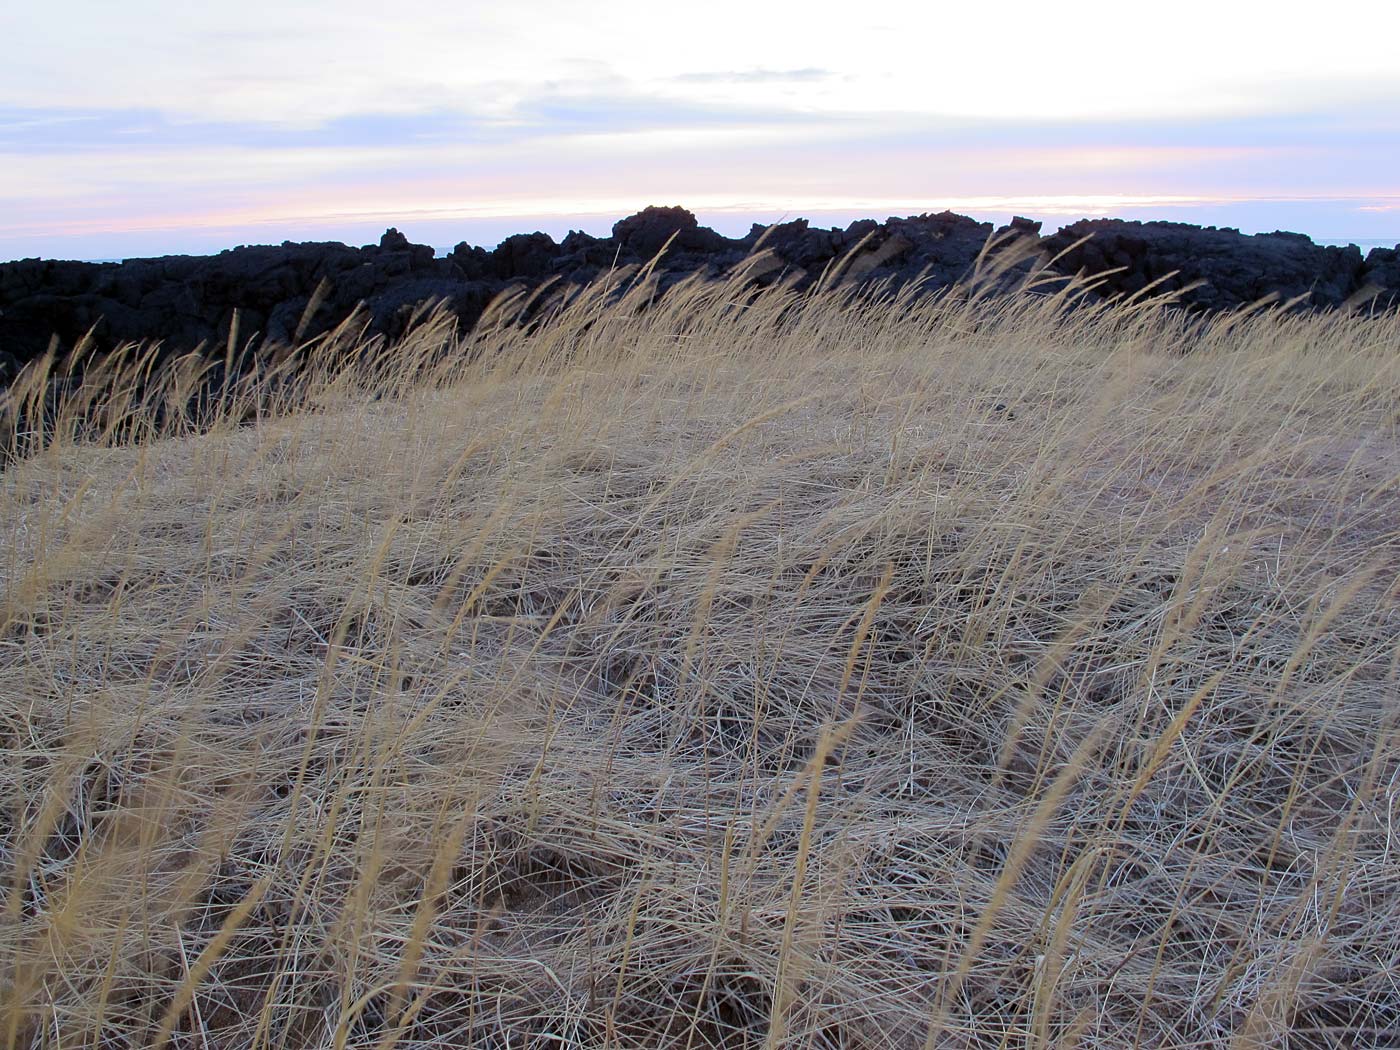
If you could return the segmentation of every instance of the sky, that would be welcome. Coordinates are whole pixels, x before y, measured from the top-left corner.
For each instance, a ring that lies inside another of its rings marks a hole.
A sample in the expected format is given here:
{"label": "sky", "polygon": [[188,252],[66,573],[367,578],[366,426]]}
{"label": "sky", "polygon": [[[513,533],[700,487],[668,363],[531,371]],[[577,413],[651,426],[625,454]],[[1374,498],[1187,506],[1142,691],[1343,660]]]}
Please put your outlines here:
{"label": "sky", "polygon": [[614,221],[649,204],[682,204],[725,234],[800,215],[822,225],[948,209],[991,220],[1026,214],[1053,229],[1082,217],[1165,218],[1258,231],[1293,229],[1325,242],[1400,243],[1400,3],[1370,0],[1339,4],[1181,0],[1169,5],[1073,0],[851,3],[630,0],[422,0],[400,6],[381,0],[71,0],[0,7],[0,37],[11,43],[0,69],[0,258],[127,258],[293,240],[374,241],[391,224],[420,244],[491,244],[516,231],[607,233]]}

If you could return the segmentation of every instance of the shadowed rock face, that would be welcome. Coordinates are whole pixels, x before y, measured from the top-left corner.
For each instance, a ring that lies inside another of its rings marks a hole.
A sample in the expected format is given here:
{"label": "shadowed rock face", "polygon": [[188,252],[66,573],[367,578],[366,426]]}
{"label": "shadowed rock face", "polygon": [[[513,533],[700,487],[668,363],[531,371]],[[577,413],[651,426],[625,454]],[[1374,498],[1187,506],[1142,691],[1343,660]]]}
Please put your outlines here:
{"label": "shadowed rock face", "polygon": [[240,344],[255,336],[281,344],[327,332],[364,304],[372,333],[397,336],[424,300],[442,300],[468,326],[476,321],[492,297],[513,285],[532,287],[550,279],[585,283],[612,267],[644,263],[670,242],[660,266],[663,288],[694,272],[725,273],[760,247],[773,253],[772,265],[753,270],[757,282],[792,279],[802,288],[823,275],[849,281],[887,281],[896,286],[920,278],[933,290],[967,277],[990,235],[1035,250],[1060,274],[1102,274],[1104,294],[1134,293],[1165,277],[1155,291],[1185,290],[1180,298],[1191,309],[1227,309],[1273,294],[1316,308],[1335,307],[1373,292],[1382,304],[1400,303],[1400,249],[1375,249],[1364,260],[1357,248],[1321,247],[1300,234],[1279,233],[1245,236],[1234,230],[1175,223],[1088,219],[1042,239],[1038,223],[1019,218],[1000,230],[952,212],[853,223],[843,230],[814,228],[803,218],[730,239],[698,224],[694,215],[681,207],[651,207],[619,221],[607,239],[572,231],[560,244],[544,233],[517,234],[490,251],[462,243],[443,259],[390,228],[376,245],[355,248],[332,242],[237,248],[206,257],[177,256],[100,264],[32,259],[0,265],[0,386],[57,339],[60,348],[72,348],[90,329],[95,354],[125,341],[160,339],[171,354],[201,347],[224,350],[236,311]]}

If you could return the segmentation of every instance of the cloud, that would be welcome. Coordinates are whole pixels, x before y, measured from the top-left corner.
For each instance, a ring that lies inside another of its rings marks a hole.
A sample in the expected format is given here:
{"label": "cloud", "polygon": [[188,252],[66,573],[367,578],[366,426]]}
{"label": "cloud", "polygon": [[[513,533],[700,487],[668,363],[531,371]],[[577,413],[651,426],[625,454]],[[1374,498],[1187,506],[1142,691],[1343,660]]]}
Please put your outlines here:
{"label": "cloud", "polygon": [[154,152],[222,147],[257,149],[330,148],[359,146],[402,147],[441,141],[484,141],[491,137],[491,129],[469,115],[446,112],[430,112],[395,114],[365,113],[330,119],[308,127],[290,127],[271,122],[179,119],[156,109],[91,109],[83,110],[0,110],[0,151],[69,153],[144,148]]}
{"label": "cloud", "polygon": [[[351,148],[412,149],[444,145],[498,146],[517,142],[558,140],[573,136],[623,136],[657,132],[782,129],[831,145],[839,140],[874,154],[921,144],[942,149],[1012,147],[1118,150],[1136,149],[1353,149],[1389,157],[1400,140],[1400,100],[1380,99],[1332,110],[1314,109],[1248,118],[1124,120],[965,120],[880,109],[836,113],[744,99],[672,97],[639,91],[612,77],[563,80],[543,85],[505,81],[491,86],[490,94],[510,101],[498,104],[490,114],[444,106],[408,111],[362,111],[299,124],[270,120],[190,119],[156,108],[0,108],[0,153],[64,153],[147,148],[157,153],[204,148],[291,149]],[[694,74],[699,77],[757,76],[800,79],[807,73],[830,75],[826,70]]]}
{"label": "cloud", "polygon": [[602,91],[589,82],[567,82],[542,88],[523,84],[496,85],[497,95],[511,94],[512,102],[488,116],[477,112],[439,108],[405,112],[364,112],[347,114],[306,124],[287,124],[275,121],[188,119],[155,108],[0,108],[0,153],[67,153],[142,148],[158,152],[207,148],[290,149],[363,147],[413,148],[447,144],[493,145],[587,134],[621,134],[663,131],[847,124],[849,120],[777,107],[659,97],[614,87]]}
{"label": "cloud", "polygon": [[688,72],[670,78],[677,83],[696,84],[711,84],[715,83],[736,84],[803,83],[811,83],[837,77],[835,71],[814,67],[784,70],[762,69]]}
{"label": "cloud", "polygon": [[0,9],[0,37],[23,42],[0,66],[0,97],[19,107],[152,109],[196,120],[243,120],[305,125],[363,112],[491,111],[497,85],[523,77],[535,86],[605,69],[631,90],[647,93],[744,94],[749,105],[766,106],[801,88],[805,105],[832,113],[890,109],[956,118],[1235,116],[1294,110],[1317,98],[1331,106],[1400,86],[1392,45],[1400,27],[1400,6],[1368,0],[1346,15],[1312,18],[1260,18],[1253,5],[1178,0],[1169,19],[1147,6],[1112,0],[1081,0],[1071,14],[1042,0],[1007,0],[997,8],[897,0],[866,7],[710,0],[702,8],[629,0],[590,5],[563,0],[519,0],[509,5],[475,0],[420,0],[410,18],[387,17],[381,0],[246,0],[173,5],[167,0],[71,0],[63,5],[9,4]]}

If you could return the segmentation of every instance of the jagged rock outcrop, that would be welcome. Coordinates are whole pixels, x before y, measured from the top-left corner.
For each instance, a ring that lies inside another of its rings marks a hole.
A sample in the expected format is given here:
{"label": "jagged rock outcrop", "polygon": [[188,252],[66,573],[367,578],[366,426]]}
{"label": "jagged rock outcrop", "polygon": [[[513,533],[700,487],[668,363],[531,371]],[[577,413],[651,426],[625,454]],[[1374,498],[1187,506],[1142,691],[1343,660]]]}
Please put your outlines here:
{"label": "jagged rock outcrop", "polygon": [[103,264],[31,259],[0,265],[0,387],[56,340],[60,350],[70,349],[90,331],[93,355],[126,341],[159,339],[170,354],[202,347],[222,355],[236,314],[238,339],[286,343],[323,334],[364,306],[369,332],[396,337],[425,300],[442,301],[469,327],[492,298],[513,285],[534,287],[550,280],[582,284],[613,268],[644,263],[669,244],[658,268],[664,288],[694,272],[724,274],[750,259],[756,248],[768,252],[764,265],[746,264],[756,282],[881,281],[896,287],[918,278],[933,290],[967,278],[994,233],[1015,278],[1037,256],[1063,275],[1103,275],[1102,294],[1134,293],[1175,271],[1157,290],[1182,290],[1181,299],[1191,309],[1227,309],[1273,295],[1317,308],[1335,307],[1369,297],[1382,304],[1400,303],[1400,249],[1374,249],[1364,261],[1358,249],[1319,246],[1300,234],[1241,235],[1238,231],[1177,223],[1086,220],[1042,238],[1039,223],[1019,217],[1002,229],[950,212],[852,223],[844,229],[813,228],[804,218],[761,228],[733,240],[704,227],[683,207],[651,207],[619,221],[606,239],[574,231],[559,242],[543,232],[513,235],[491,250],[462,243],[443,258],[392,228],[376,244],[356,248],[333,242],[235,248],[209,257],[177,256]]}
{"label": "jagged rock outcrop", "polygon": [[[1235,230],[1168,222],[1136,222],[1106,219],[1076,222],[1042,241],[1042,249],[1054,254],[1066,251],[1055,267],[1065,273],[1102,274],[1104,294],[1133,294],[1160,280],[1154,291],[1177,291],[1199,281],[1199,286],[1182,292],[1180,300],[1191,306],[1209,309],[1227,309],[1251,303],[1271,295],[1285,301],[1301,297],[1304,304],[1318,308],[1340,306],[1360,289],[1364,261],[1358,248],[1316,245],[1305,235],[1282,232],[1245,236]],[[1086,235],[1090,239],[1076,247],[1070,247]]]}
{"label": "jagged rock outcrop", "polygon": [[612,228],[612,239],[622,252],[648,258],[653,256],[669,243],[672,251],[681,254],[722,252],[732,246],[730,241],[708,228],[699,227],[696,217],[686,209],[679,207],[648,207],[641,212],[618,221]]}

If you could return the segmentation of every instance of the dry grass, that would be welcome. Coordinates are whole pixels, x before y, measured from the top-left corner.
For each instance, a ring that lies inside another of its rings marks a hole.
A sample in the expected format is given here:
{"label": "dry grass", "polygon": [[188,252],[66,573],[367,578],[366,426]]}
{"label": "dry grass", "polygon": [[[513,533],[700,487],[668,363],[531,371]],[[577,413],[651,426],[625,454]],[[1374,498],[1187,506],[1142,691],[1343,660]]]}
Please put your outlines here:
{"label": "dry grass", "polygon": [[0,478],[4,597],[0,613],[0,1042],[6,1047],[1303,1047],[1392,1045],[1400,1026],[1400,318],[1258,314],[1191,321],[1132,306],[1065,309],[1059,299],[797,297],[690,284],[647,312],[587,295],[533,328],[488,324],[460,345],[440,320],[422,324],[387,372],[347,334],[302,408],[212,428],[114,445],[64,427]]}

